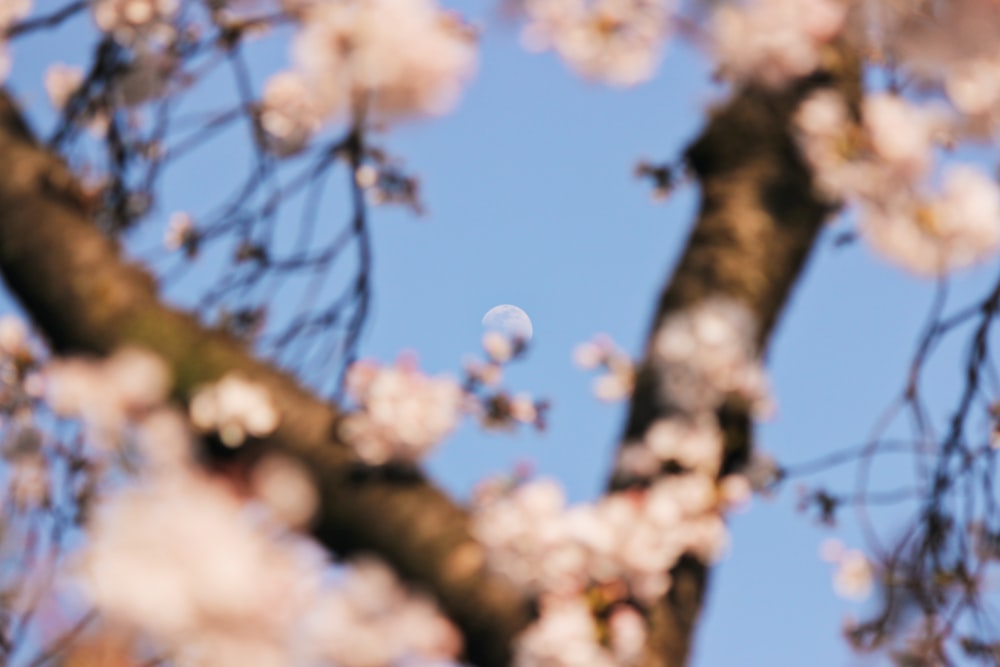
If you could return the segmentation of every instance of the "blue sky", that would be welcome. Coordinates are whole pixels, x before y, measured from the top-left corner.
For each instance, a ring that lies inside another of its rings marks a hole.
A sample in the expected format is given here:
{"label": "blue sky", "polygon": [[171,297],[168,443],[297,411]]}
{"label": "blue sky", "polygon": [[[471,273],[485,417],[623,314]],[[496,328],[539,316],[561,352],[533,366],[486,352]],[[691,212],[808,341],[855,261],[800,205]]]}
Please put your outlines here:
{"label": "blue sky", "polygon": [[[637,159],[673,159],[695,135],[708,104],[725,96],[711,81],[703,58],[674,43],[656,80],[632,90],[613,90],[580,81],[551,55],[528,55],[518,47],[516,30],[494,19],[492,3],[480,3],[468,12],[484,20],[480,71],[454,114],[396,129],[378,140],[420,176],[429,215],[419,219],[399,209],[375,208],[371,218],[375,257],[374,304],[361,355],[389,362],[402,350],[414,350],[427,371],[460,373],[463,356],[478,353],[482,316],[490,307],[507,302],[522,307],[533,319],[535,336],[528,358],[509,369],[506,386],[552,399],[551,426],[546,433],[484,434],[471,424],[459,430],[428,463],[432,475],[461,498],[484,476],[510,471],[519,461],[531,460],[540,474],[561,477],[574,500],[587,500],[601,491],[623,417],[623,407],[600,404],[590,393],[591,377],[570,364],[572,346],[604,331],[635,356],[641,351],[656,298],[692,224],[697,192],[689,185],[664,204],[652,203],[648,187],[631,176]],[[879,262],[860,244],[835,249],[830,231],[821,242],[772,343],[769,361],[779,412],[759,433],[760,444],[784,463],[796,463],[864,440],[881,411],[898,392],[934,287]],[[837,600],[831,586],[831,566],[818,558],[819,542],[835,534],[854,547],[861,543],[848,514],[842,528],[831,532],[797,511],[793,483],[770,501],[756,500],[751,512],[732,517],[732,550],[714,572],[706,614],[700,628],[694,667],[741,665],[840,667],[859,663],[839,637],[843,618],[866,608]],[[245,135],[225,139],[196,163],[170,174],[147,236],[134,239],[136,248],[158,241],[170,210],[202,211],[224,187],[247,148]],[[16,45],[13,84],[42,123],[48,122],[40,80],[46,65],[57,60],[84,65],[87,26]],[[957,389],[959,344],[944,347],[928,391],[945,399]],[[962,276],[955,293],[972,299],[995,274],[992,266]],[[255,59],[264,74],[284,66],[285,44],[271,43]],[[210,255],[194,278],[171,293],[182,304],[208,275]],[[887,459],[879,473],[890,486],[907,461]],[[853,467],[819,478],[851,489]],[[948,404],[938,401],[936,416],[943,417]]]}

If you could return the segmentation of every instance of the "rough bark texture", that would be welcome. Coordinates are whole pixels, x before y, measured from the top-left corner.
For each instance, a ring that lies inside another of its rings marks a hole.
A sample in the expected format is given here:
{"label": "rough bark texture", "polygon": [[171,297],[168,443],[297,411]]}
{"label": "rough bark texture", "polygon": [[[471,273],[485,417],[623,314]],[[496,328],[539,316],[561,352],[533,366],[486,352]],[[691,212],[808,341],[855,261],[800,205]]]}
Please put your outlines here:
{"label": "rough bark texture", "polygon": [[[303,461],[316,477],[322,505],[313,530],[319,541],[340,555],[369,550],[378,553],[408,579],[432,591],[465,635],[469,661],[484,667],[501,667],[510,663],[512,638],[532,620],[532,603],[485,569],[482,548],[469,536],[468,515],[416,471],[367,472],[355,465],[348,449],[335,439],[337,409],[301,387],[293,378],[259,361],[238,341],[199,325],[194,319],[161,303],[153,280],[144,271],[123,261],[116,247],[92,224],[87,198],[61,160],[36,144],[10,96],[0,91],[0,269],[8,285],[58,352],[104,355],[123,345],[141,345],[163,356],[174,372],[176,397],[184,401],[197,386],[236,370],[267,386],[282,416],[279,430],[263,444]],[[788,94],[746,91],[714,114],[702,136],[689,150],[689,160],[703,187],[701,214],[684,255],[661,297],[653,328],[672,312],[712,295],[728,295],[743,301],[760,317],[762,347],[804,263],[827,210],[811,196],[808,175],[787,132],[789,118],[802,90]],[[678,667],[686,662],[708,575],[703,565],[686,559],[674,572],[675,582],[669,597],[649,613],[653,629],[647,665]],[[656,401],[656,379],[648,365],[642,366],[625,436],[641,434],[662,410]],[[735,419],[734,446],[746,448],[745,420]]]}
{"label": "rough bark texture", "polygon": [[[762,354],[792,289],[800,276],[831,206],[817,197],[811,188],[811,174],[801,157],[791,133],[793,116],[801,100],[822,86],[835,87],[854,105],[861,94],[857,65],[847,48],[837,54],[829,72],[819,74],[784,92],[751,88],[742,91],[712,114],[701,136],[687,149],[686,160],[698,181],[702,192],[699,214],[682,257],[660,295],[622,438],[622,443],[640,439],[655,420],[668,414],[671,408],[659,402],[658,379],[651,356],[654,334],[666,318],[709,298],[724,298],[739,301],[753,313],[758,324],[758,345]],[[685,557],[673,568],[671,591],[648,614],[652,633],[643,667],[683,667],[690,659],[691,645],[708,584],[709,569],[695,558]],[[748,415],[738,410],[722,409],[719,415],[726,441],[722,473],[748,456],[752,427]],[[610,490],[626,486],[630,481],[616,474],[609,483]]]}

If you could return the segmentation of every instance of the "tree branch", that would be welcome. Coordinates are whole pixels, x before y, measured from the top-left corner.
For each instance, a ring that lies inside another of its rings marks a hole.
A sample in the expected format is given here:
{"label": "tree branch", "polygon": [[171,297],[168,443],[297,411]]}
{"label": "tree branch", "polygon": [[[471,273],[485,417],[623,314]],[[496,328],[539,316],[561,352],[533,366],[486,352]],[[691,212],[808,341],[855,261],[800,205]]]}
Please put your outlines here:
{"label": "tree branch", "polygon": [[[640,440],[653,422],[669,413],[670,407],[661,401],[653,356],[654,334],[668,317],[707,299],[720,297],[740,302],[753,313],[759,326],[757,346],[763,352],[790,293],[801,274],[823,224],[833,208],[813,193],[810,173],[800,155],[791,132],[794,112],[804,97],[821,86],[834,86],[855,106],[860,96],[858,65],[849,49],[839,50],[829,71],[815,75],[784,92],[750,88],[742,91],[712,115],[706,128],[686,153],[687,162],[702,187],[699,217],[675,271],[660,295],[621,442]],[[673,568],[671,590],[648,615],[652,630],[645,665],[649,667],[681,667],[688,662],[692,640],[708,583],[708,568],[694,557],[685,557]],[[726,440],[721,470],[724,475],[747,458],[750,448],[751,422],[745,411],[724,409],[718,414]],[[612,491],[627,486],[631,481],[616,473],[608,484]]]}
{"label": "tree branch", "polygon": [[117,248],[94,225],[88,196],[59,157],[39,146],[10,95],[0,90],[0,163],[6,167],[0,178],[0,273],[57,352],[104,355],[123,345],[140,345],[160,355],[173,370],[175,397],[186,401],[197,387],[235,370],[266,386],[282,417],[277,431],[261,445],[297,459],[314,474],[321,503],[313,529],[314,536],[332,551],[344,556],[361,551],[376,552],[406,578],[430,590],[464,634],[468,660],[484,667],[501,667],[509,663],[511,640],[532,618],[531,603],[486,568],[483,550],[471,536],[467,514],[417,472],[365,472],[356,465],[349,448],[336,440],[337,409],[300,386],[293,378],[256,359],[240,341],[201,326],[195,319],[161,303],[154,280],[140,268],[122,261]]}

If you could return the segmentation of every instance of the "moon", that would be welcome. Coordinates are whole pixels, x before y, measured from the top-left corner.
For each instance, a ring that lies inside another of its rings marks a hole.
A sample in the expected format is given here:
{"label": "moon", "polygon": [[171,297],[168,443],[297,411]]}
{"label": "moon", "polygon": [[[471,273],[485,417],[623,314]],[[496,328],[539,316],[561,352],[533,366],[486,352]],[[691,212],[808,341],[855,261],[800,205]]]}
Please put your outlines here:
{"label": "moon", "polygon": [[513,338],[520,338],[525,342],[530,341],[533,335],[533,328],[531,320],[525,311],[515,305],[503,304],[491,308],[482,319],[483,328],[493,331],[498,331]]}

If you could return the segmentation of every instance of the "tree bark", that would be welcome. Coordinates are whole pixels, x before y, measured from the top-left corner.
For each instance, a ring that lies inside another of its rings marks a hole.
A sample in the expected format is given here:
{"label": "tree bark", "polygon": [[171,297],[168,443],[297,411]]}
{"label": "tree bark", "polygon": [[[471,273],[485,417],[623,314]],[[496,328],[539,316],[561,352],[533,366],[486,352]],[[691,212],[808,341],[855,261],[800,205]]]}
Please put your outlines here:
{"label": "tree bark", "polygon": [[337,409],[303,388],[291,377],[256,359],[240,341],[201,326],[195,319],[160,302],[154,280],[140,268],[123,261],[117,249],[92,222],[87,199],[74,176],[60,159],[37,144],[9,94],[0,91],[0,192],[0,272],[33,321],[57,352],[105,355],[124,345],[141,346],[161,356],[173,371],[175,398],[185,402],[196,388],[235,370],[266,387],[282,418],[276,432],[262,444],[300,461],[314,475],[321,502],[312,530],[317,540],[342,557],[365,551],[377,553],[406,578],[433,593],[464,635],[468,660],[485,667],[509,665],[511,638],[532,620],[532,603],[500,578],[487,571],[482,547],[470,536],[468,514],[415,470],[366,473],[355,461],[349,448],[336,440]]}
{"label": "tree bark", "polygon": [[[654,335],[667,318],[710,298],[732,299],[746,306],[757,320],[757,345],[763,357],[775,326],[793,288],[800,277],[824,223],[835,207],[813,192],[811,173],[801,156],[792,133],[794,115],[802,99],[822,87],[836,88],[855,109],[860,98],[859,64],[850,48],[842,47],[833,55],[829,68],[783,91],[746,88],[713,113],[699,138],[686,150],[686,161],[701,187],[701,200],[698,218],[681,257],[659,298],[643,358],[638,365],[636,384],[621,443],[640,440],[654,421],[670,414],[671,408],[661,402],[653,350]],[[710,569],[695,557],[685,556],[673,569],[671,591],[647,614],[651,629],[644,667],[682,667],[689,662],[694,631],[705,599]],[[726,441],[720,468],[724,475],[746,460],[750,452],[752,424],[749,415],[739,409],[723,408],[718,415]],[[616,473],[609,482],[611,492],[629,485],[632,481]]]}
{"label": "tree bark", "polygon": [[[185,402],[196,388],[236,370],[267,388],[282,417],[278,430],[261,445],[298,459],[313,473],[322,499],[312,533],[329,550],[343,556],[365,551],[376,552],[408,580],[431,591],[465,636],[468,661],[483,667],[502,667],[511,663],[513,639],[533,618],[533,603],[486,568],[483,549],[470,535],[468,514],[415,471],[365,471],[336,436],[337,409],[298,384],[292,377],[257,359],[241,342],[206,327],[160,300],[153,277],[122,259],[117,247],[95,227],[87,195],[61,159],[37,143],[9,93],[0,93],[0,241],[0,272],[34,322],[57,352],[105,355],[124,345],[142,346],[161,356],[173,370],[175,398]],[[702,185],[702,210],[683,257],[660,298],[652,330],[669,314],[710,296],[726,295],[744,301],[760,319],[762,348],[807,257],[829,207],[811,196],[810,179],[788,132],[790,117],[805,91],[819,85],[837,85],[853,91],[857,78],[820,77],[788,93],[746,90],[714,114],[700,139],[688,150],[688,160]],[[687,558],[675,570],[670,595],[649,612],[653,631],[646,665],[677,667],[686,663],[707,580],[707,568]],[[626,427],[626,439],[642,434],[662,411],[647,348]],[[732,452],[747,451],[746,429],[735,429],[730,445]],[[624,483],[613,478],[611,491]]]}

